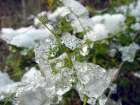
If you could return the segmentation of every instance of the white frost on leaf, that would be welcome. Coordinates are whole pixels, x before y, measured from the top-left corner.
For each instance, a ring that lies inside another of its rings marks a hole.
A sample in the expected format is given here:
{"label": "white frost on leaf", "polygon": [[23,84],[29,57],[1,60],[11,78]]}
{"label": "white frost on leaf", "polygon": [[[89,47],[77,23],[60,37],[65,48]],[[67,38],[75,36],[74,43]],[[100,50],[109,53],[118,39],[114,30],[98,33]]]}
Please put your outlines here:
{"label": "white frost on leaf", "polygon": [[124,47],[120,47],[119,49],[122,53],[122,60],[125,61],[133,62],[134,60],[135,55],[137,50],[140,49],[139,45],[135,44],[137,43],[133,43],[128,46]]}
{"label": "white frost on leaf", "polygon": [[62,42],[64,45],[72,50],[73,50],[78,47],[80,46],[81,40],[77,38],[73,35],[71,35],[68,33],[64,34],[61,38]]}

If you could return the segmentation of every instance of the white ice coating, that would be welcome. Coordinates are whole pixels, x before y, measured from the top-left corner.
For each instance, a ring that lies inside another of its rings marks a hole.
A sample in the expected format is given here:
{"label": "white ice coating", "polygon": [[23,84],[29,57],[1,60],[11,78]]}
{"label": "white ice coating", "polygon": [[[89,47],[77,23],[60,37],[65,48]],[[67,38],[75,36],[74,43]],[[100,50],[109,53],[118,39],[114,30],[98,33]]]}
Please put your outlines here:
{"label": "white ice coating", "polygon": [[[100,97],[108,86],[109,86],[112,79],[112,76],[115,74],[116,70],[113,71],[113,72],[109,70],[108,72],[104,69],[98,65],[90,63],[80,63],[76,61],[72,60],[73,65],[72,68],[65,67],[65,63],[67,63],[64,59],[68,57],[66,53],[64,53],[56,58],[50,59],[48,59],[47,51],[49,51],[49,50],[46,46],[50,43],[45,43],[47,42],[43,43],[35,50],[36,55],[36,59],[38,62],[42,71],[44,74],[46,78],[46,82],[50,82],[48,80],[52,81],[51,82],[49,87],[55,87],[55,91],[56,95],[61,96],[69,90],[70,90],[72,86],[73,85],[71,84],[76,82],[75,88],[79,93],[81,97],[81,100],[84,95],[85,95],[89,97],[90,98],[96,98]],[[51,71],[56,70],[56,74],[51,73],[53,72]],[[53,68],[51,68],[51,64],[54,64]],[[72,42],[71,44],[73,44]],[[55,44],[54,45],[55,47]]]}

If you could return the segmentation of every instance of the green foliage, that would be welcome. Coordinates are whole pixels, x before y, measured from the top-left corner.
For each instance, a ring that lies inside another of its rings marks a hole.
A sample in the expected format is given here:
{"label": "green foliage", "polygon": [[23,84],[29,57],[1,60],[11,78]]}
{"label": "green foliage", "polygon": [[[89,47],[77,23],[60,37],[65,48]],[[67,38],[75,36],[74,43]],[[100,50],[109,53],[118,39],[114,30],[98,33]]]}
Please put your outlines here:
{"label": "green foliage", "polygon": [[132,2],[134,1],[132,0],[110,0],[110,6],[113,7],[123,5],[127,5],[131,3]]}
{"label": "green foliage", "polygon": [[126,78],[122,78],[120,79],[118,84],[123,87],[126,88],[128,88],[130,84],[128,79]]}
{"label": "green foliage", "polygon": [[88,100],[88,97],[87,96],[83,96],[83,105],[86,105]]}
{"label": "green foliage", "polygon": [[64,17],[63,18],[59,18],[58,23],[56,27],[56,32],[59,36],[60,35],[63,33],[68,32],[72,32],[73,29],[70,22]]}
{"label": "green foliage", "polygon": [[[14,46],[11,46],[11,53],[6,59],[6,64],[8,68],[8,72],[10,75],[11,79],[16,80],[14,81],[19,81],[24,73],[25,73],[25,68],[28,67],[37,66],[34,60],[34,54],[33,50],[30,50],[24,51],[23,48],[18,48]],[[23,51],[27,53],[26,55],[22,55]]]}
{"label": "green foliage", "polygon": [[130,33],[126,33],[120,32],[115,36],[116,38],[117,43],[121,44],[123,46],[127,46],[131,43],[133,42],[132,37],[131,38]]}
{"label": "green foliage", "polygon": [[55,63],[51,63],[50,66],[51,66],[52,74],[55,75],[59,72],[58,71],[56,67],[55,68],[56,64]]}
{"label": "green foliage", "polygon": [[0,105],[14,105],[12,103],[12,99],[13,95],[10,96],[0,101]]}
{"label": "green foliage", "polygon": [[140,31],[138,32],[136,32],[135,35],[136,35],[134,39],[135,42],[140,45]]}
{"label": "green foliage", "polygon": [[91,54],[89,58],[91,59],[89,60],[96,64],[98,64],[103,67],[105,68],[109,68],[113,66],[116,66],[117,62],[117,60],[116,59],[109,56],[109,43],[105,41],[98,41],[94,43],[94,45],[93,49],[90,50],[90,54]]}
{"label": "green foliage", "polygon": [[132,16],[127,16],[125,22],[127,27],[128,26],[129,27],[131,25],[135,23],[136,23],[136,18]]}
{"label": "green foliage", "polygon": [[62,4],[61,0],[47,0],[49,9],[50,10],[54,11],[57,7],[61,6]]}
{"label": "green foliage", "polygon": [[0,105],[12,105],[12,102],[5,100],[1,101],[0,100]]}
{"label": "green foliage", "polygon": [[98,41],[100,42],[95,42],[94,45],[95,51],[95,55],[97,54],[101,55],[99,54],[106,54],[108,51],[109,47],[106,42],[104,42]]}
{"label": "green foliage", "polygon": [[65,59],[64,57],[65,67],[72,68],[73,64],[70,58],[71,57],[65,57]]}
{"label": "green foliage", "polygon": [[83,38],[86,32],[78,32],[80,33],[76,33],[76,37],[80,39],[84,39]]}
{"label": "green foliage", "polygon": [[76,90],[74,89],[72,89],[63,95],[63,99],[60,103],[59,105],[73,105],[75,104],[78,105],[76,104],[80,105],[81,103],[80,98]]}

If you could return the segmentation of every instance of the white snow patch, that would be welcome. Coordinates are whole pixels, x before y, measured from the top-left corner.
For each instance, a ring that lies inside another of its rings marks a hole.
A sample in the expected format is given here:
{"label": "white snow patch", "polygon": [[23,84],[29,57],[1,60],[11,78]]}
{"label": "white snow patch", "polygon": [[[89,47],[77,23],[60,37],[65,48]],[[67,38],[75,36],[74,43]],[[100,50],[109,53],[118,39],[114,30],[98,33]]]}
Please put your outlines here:
{"label": "white snow patch", "polygon": [[9,77],[7,73],[2,73],[0,70],[0,87],[2,87],[9,84],[12,84],[13,82]]}
{"label": "white snow patch", "polygon": [[91,18],[94,24],[96,24],[100,23],[104,24],[109,33],[112,33],[120,29],[122,29],[121,25],[122,26],[123,26],[125,21],[125,16],[121,14],[111,14],[113,15],[109,14],[105,14],[103,15],[95,16]]}
{"label": "white snow patch", "polygon": [[64,6],[65,6],[69,8],[71,8],[69,9],[73,11],[71,12],[74,12],[76,15],[81,16],[87,16],[88,14],[88,12],[86,8],[79,2],[75,0],[63,0]]}
{"label": "white snow patch", "polygon": [[[2,39],[6,41],[8,41],[6,42],[12,45],[14,45],[18,47],[30,48],[34,48],[35,45],[38,41],[43,40],[48,37],[51,33],[49,30],[45,29],[36,29],[33,27],[26,27],[28,28],[22,27],[24,28],[20,28],[16,30],[10,29],[1,29],[3,30],[2,33]],[[9,31],[6,31],[7,30]]]}
{"label": "white snow patch", "polygon": [[105,24],[96,24],[93,28],[93,30],[88,32],[87,33],[85,37],[86,38],[87,38],[93,41],[101,40],[108,37],[108,33],[109,33],[105,26],[103,25]]}
{"label": "white snow patch", "polygon": [[70,11],[67,7],[63,6],[64,7],[59,7],[52,13],[48,13],[48,20],[54,20],[58,17],[61,16],[59,17],[63,17],[69,14],[70,12]]}

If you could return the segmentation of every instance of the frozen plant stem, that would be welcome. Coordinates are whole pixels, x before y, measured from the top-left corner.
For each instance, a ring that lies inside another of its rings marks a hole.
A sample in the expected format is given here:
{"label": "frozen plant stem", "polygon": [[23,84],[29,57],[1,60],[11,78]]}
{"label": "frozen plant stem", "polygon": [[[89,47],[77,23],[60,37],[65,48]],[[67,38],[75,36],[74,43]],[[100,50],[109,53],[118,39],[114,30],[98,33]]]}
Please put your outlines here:
{"label": "frozen plant stem", "polygon": [[87,103],[88,97],[84,95],[83,98],[83,105],[87,105]]}
{"label": "frozen plant stem", "polygon": [[37,18],[49,31],[55,36],[57,41],[59,44],[60,46],[61,44],[61,43],[60,39],[57,35],[55,31],[51,30],[46,24],[46,18],[41,18],[37,17]]}

